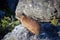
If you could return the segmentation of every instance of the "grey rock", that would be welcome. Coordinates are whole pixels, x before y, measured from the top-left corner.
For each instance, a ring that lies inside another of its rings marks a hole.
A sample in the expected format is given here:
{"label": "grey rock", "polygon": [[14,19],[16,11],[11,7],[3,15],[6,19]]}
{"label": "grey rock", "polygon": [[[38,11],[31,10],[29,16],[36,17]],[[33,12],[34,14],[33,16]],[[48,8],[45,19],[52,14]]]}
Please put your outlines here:
{"label": "grey rock", "polygon": [[[37,19],[38,21],[42,21],[43,22],[44,21],[45,22],[46,21],[46,22],[49,22],[52,17],[53,16],[55,15],[56,17],[58,17],[58,18],[60,17],[60,8],[59,7],[60,4],[59,3],[60,1],[59,0],[19,0],[15,13],[20,13],[22,10],[27,16],[31,16],[32,18]],[[57,11],[56,11],[57,10]],[[39,19],[39,20],[38,19]]]}
{"label": "grey rock", "polygon": [[[30,31],[25,28],[21,25],[19,25],[15,27],[13,31],[5,35],[3,39],[1,40],[49,40],[47,37],[42,39],[39,39],[41,38],[37,36],[39,35],[34,35],[30,33]],[[43,34],[44,34],[44,33],[43,32]]]}

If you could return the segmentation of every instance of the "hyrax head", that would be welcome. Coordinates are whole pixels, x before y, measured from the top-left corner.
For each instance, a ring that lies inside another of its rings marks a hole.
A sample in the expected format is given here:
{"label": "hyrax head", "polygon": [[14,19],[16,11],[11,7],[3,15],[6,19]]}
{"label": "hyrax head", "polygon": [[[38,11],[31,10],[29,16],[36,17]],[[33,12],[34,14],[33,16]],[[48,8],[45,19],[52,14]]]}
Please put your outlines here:
{"label": "hyrax head", "polygon": [[16,17],[18,20],[23,19],[26,15],[22,12],[20,13],[16,13]]}

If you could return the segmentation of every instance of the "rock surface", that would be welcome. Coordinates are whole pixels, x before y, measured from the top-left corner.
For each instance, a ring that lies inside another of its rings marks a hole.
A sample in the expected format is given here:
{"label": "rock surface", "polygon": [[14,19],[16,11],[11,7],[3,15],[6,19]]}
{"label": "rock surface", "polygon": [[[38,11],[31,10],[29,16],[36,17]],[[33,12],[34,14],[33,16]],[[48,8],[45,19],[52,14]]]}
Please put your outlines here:
{"label": "rock surface", "polygon": [[[5,35],[4,38],[2,40],[60,40],[60,31],[57,32],[58,29],[60,30],[59,28],[57,29],[57,27],[55,27],[54,26],[48,23],[48,24],[46,23],[42,25],[42,30],[41,30],[41,33],[39,35],[34,35],[28,30],[23,26],[21,24],[15,27],[14,30],[12,30],[13,31]],[[47,31],[47,30],[49,30]],[[60,27],[60,26],[59,27]],[[57,35],[58,34],[58,35]]]}
{"label": "rock surface", "polygon": [[[50,40],[47,38],[40,39],[38,36],[39,35],[34,35],[31,33],[25,28],[21,25],[17,25],[19,26],[16,26],[12,32],[7,34],[8,35],[4,35],[6,36],[1,40],[47,40],[45,39]],[[44,34],[44,33],[43,32],[43,34]]]}
{"label": "rock surface", "polygon": [[45,22],[49,22],[52,17],[52,16],[56,15],[59,19],[60,13],[59,3],[60,1],[58,0],[19,0],[16,10],[16,13],[18,13],[22,11],[27,15],[30,16],[35,19],[43,22],[44,21]]}

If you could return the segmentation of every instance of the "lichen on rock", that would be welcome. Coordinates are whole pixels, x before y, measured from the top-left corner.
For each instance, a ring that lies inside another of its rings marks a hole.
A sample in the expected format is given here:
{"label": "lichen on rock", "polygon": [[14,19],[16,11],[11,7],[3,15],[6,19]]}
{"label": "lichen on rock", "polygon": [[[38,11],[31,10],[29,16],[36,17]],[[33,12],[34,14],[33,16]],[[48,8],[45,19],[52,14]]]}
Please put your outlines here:
{"label": "lichen on rock", "polygon": [[[18,13],[21,11],[22,11],[27,15],[32,17],[33,18],[38,20],[39,18],[39,22],[40,21],[44,22],[42,21],[47,22],[49,22],[52,17],[52,16],[56,15],[56,16],[60,15],[60,14],[56,12],[57,13],[54,13],[55,9],[58,11],[54,5],[55,5],[55,4],[54,0],[47,0],[49,1],[45,0],[19,0],[17,7],[15,12]],[[55,0],[55,1],[56,1],[57,0]]]}

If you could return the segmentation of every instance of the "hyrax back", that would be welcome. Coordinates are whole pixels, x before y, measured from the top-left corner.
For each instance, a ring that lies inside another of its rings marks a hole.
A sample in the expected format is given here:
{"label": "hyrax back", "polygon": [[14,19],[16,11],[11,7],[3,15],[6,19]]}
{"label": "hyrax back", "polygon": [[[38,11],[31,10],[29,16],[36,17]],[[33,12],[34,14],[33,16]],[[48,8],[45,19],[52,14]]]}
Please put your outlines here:
{"label": "hyrax back", "polygon": [[37,21],[32,18],[25,15],[21,15],[19,19],[17,19],[21,21],[21,22],[24,26],[25,27],[34,34],[39,34],[41,30],[41,27]]}

